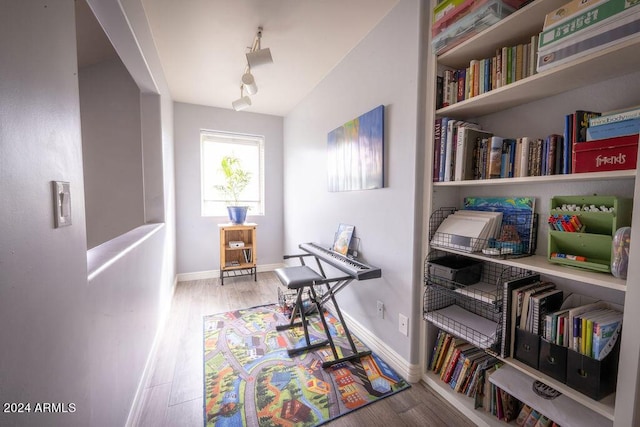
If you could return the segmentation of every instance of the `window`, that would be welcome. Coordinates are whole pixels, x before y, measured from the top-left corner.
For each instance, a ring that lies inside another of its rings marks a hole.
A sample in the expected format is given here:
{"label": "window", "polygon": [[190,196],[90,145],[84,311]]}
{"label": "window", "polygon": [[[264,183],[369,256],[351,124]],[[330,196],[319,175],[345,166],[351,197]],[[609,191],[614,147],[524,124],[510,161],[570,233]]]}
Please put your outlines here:
{"label": "window", "polygon": [[249,206],[249,215],[264,215],[264,136],[259,136],[203,130],[201,134],[201,212],[202,216],[227,216],[225,194],[216,187],[223,184],[224,178],[221,166],[222,159],[227,156],[234,156],[240,161],[240,165],[250,173],[250,182],[240,195],[238,205]]}

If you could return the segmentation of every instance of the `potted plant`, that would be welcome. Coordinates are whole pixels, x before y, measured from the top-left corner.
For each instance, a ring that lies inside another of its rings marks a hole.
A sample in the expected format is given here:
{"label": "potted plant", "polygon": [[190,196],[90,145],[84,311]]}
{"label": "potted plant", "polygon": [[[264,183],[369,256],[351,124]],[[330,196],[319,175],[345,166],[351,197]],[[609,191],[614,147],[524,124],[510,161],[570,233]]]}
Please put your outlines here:
{"label": "potted plant", "polygon": [[239,197],[250,181],[252,173],[242,168],[240,160],[236,157],[232,155],[227,155],[221,159],[221,167],[225,180],[224,185],[217,185],[216,188],[224,193],[226,197],[227,207],[230,221],[234,224],[243,224],[246,218],[248,206],[239,206]]}

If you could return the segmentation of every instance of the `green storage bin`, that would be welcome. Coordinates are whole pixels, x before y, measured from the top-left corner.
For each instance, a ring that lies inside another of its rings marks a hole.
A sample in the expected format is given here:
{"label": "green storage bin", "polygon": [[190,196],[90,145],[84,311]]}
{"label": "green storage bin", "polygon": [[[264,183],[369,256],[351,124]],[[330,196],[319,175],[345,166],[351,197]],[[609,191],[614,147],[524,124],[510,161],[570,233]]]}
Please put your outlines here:
{"label": "green storage bin", "polygon": [[[573,215],[577,215],[580,220],[586,227],[586,233],[593,234],[601,234],[613,236],[617,229],[623,226],[629,226],[631,223],[632,199],[616,197],[617,196],[556,196],[551,199],[550,210],[551,215],[555,214],[562,215],[566,214]],[[583,205],[600,207],[602,205],[609,207],[614,207],[614,212],[587,212],[583,211],[575,212],[569,212],[561,210],[562,204],[583,206]]]}
{"label": "green storage bin", "polygon": [[[550,230],[548,241],[548,259],[550,263],[560,264],[603,272],[611,272],[612,244],[613,236],[618,228],[631,225],[632,199],[609,196],[556,196],[551,199],[550,208],[550,215],[576,215],[585,227],[585,232],[567,232]],[[571,212],[560,210],[563,204],[580,206],[587,205],[614,207],[614,212],[591,212],[585,211]],[[587,261],[580,261],[564,258],[551,258],[551,253],[558,253],[585,257]]]}
{"label": "green storage bin", "polygon": [[[549,262],[594,270],[604,272],[610,272],[611,252],[612,237],[604,235],[584,233],[574,233],[558,231],[550,231],[548,246],[548,250]],[[586,257],[586,261],[579,261],[563,258],[551,258],[551,253],[559,253]]]}

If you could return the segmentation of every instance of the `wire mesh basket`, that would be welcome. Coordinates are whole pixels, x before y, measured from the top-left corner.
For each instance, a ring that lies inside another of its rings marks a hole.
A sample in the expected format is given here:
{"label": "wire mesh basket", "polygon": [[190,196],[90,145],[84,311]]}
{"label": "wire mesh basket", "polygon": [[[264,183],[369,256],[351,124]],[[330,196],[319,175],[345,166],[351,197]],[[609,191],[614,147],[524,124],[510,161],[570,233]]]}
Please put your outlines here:
{"label": "wire mesh basket", "polygon": [[430,245],[435,248],[451,249],[463,252],[481,252],[486,256],[505,259],[534,255],[536,249],[538,220],[537,214],[529,212],[519,212],[515,211],[502,213],[502,219],[499,229],[498,237],[485,238],[471,237],[440,231],[440,226],[447,217],[457,211],[457,208],[445,207],[432,212],[429,222],[429,235]]}
{"label": "wire mesh basket", "polygon": [[[293,290],[280,286],[277,288],[278,298],[278,305],[286,316],[290,318],[291,315],[296,302],[297,294],[297,290]],[[312,313],[315,309],[315,306],[312,306],[312,302],[310,292],[307,291],[302,293],[302,307]],[[320,298],[326,293],[322,286],[316,286],[315,289],[317,297]]]}
{"label": "wire mesh basket", "polygon": [[434,262],[450,255],[442,251],[435,250],[430,253],[425,262],[424,318],[438,327],[481,348],[499,353],[502,331],[502,298],[502,285],[505,281],[531,274],[530,271],[515,267],[506,267],[500,264],[491,262],[484,262],[479,282],[471,284],[463,284],[444,276],[438,275],[438,271],[431,268]]}

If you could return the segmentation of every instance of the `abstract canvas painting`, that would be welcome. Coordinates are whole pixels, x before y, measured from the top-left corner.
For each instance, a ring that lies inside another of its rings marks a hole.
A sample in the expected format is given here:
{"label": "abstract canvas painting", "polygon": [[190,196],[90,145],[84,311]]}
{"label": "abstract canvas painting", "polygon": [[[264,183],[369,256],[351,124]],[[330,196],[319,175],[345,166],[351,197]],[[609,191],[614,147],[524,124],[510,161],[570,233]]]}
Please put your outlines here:
{"label": "abstract canvas painting", "polygon": [[354,119],[328,133],[328,188],[330,192],[360,190],[384,188],[384,106],[381,105],[355,119]]}

